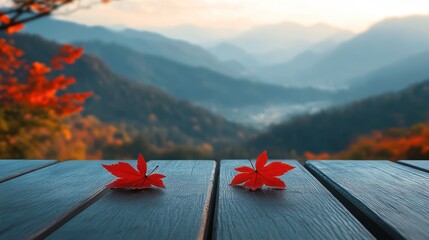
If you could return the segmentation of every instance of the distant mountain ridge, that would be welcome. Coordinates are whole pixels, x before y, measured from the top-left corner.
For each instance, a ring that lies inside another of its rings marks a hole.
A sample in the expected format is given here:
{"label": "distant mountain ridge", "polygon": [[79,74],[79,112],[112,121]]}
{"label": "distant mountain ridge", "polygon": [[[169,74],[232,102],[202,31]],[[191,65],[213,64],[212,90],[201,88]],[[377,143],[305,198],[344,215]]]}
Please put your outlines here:
{"label": "distant mountain ridge", "polygon": [[315,89],[309,88],[287,88],[240,79],[232,78],[204,68],[198,67],[192,67],[151,55],[138,53],[126,47],[115,44],[110,44],[99,42],[81,42],[76,45],[84,46],[87,52],[100,57],[116,72],[131,79],[159,88],[181,99],[187,100],[207,106],[220,106],[237,107],[255,105],[261,105],[275,103],[285,103],[308,102],[326,99],[330,93]]}
{"label": "distant mountain ridge", "polygon": [[256,58],[242,49],[234,45],[229,43],[224,42],[214,46],[207,49],[214,55],[217,56],[220,60],[225,61],[236,61],[248,68],[246,69],[250,69],[256,66],[260,65],[260,64]]}
{"label": "distant mountain ridge", "polygon": [[156,32],[174,39],[178,39],[203,46],[207,46],[219,43],[219,42],[229,38],[234,37],[240,33],[236,29],[230,28],[206,27],[202,27],[190,24],[185,24],[171,27],[149,28],[150,31]]}
{"label": "distant mountain ridge", "polygon": [[418,83],[425,79],[429,79],[429,51],[416,54],[381,68],[352,80],[351,79],[349,90],[345,94],[349,98],[356,99],[388,92],[398,91],[404,89],[410,85]]}
{"label": "distant mountain ridge", "polygon": [[37,21],[31,22],[24,30],[24,32],[41,35],[48,39],[60,42],[93,41],[101,41],[107,43],[115,43],[123,45],[133,49],[138,52],[160,56],[167,59],[192,66],[200,66],[232,76],[241,76],[240,72],[235,71],[235,68],[231,67],[226,63],[223,63],[210,53],[201,47],[182,41],[168,38],[156,33],[150,32],[127,29],[120,31],[115,31],[99,26],[87,26],[75,23],[49,18],[44,18]]}
{"label": "distant mountain ridge", "polygon": [[305,58],[303,55],[299,56],[301,63],[297,63],[295,58],[289,62],[267,68],[259,73],[263,77],[268,81],[290,86],[322,86],[334,88],[339,88],[347,86],[351,80],[375,70],[400,60],[425,51],[429,51],[429,16],[410,16],[412,17],[395,18],[387,19],[375,25],[365,32],[360,34],[330,50],[324,53],[317,53],[313,56]]}
{"label": "distant mountain ridge", "polygon": [[310,26],[306,26],[292,22],[283,22],[281,23],[256,26],[241,34],[237,37],[223,41],[235,45],[256,56],[259,56],[260,62],[266,64],[271,64],[277,62],[285,61],[292,58],[303,51],[304,51],[312,45],[325,40],[337,41],[339,42],[349,38],[354,34],[351,32],[324,24],[315,24]]}

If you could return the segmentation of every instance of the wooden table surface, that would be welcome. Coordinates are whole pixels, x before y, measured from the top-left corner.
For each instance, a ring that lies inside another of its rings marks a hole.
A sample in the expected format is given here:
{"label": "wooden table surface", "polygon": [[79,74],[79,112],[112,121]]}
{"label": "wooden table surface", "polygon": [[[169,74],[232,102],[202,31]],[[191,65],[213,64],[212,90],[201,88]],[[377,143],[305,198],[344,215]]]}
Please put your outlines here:
{"label": "wooden table surface", "polygon": [[[104,187],[115,178],[100,165],[111,164],[119,161],[73,161],[59,162],[52,160],[0,160],[0,239],[194,239],[413,239],[429,239],[429,161],[401,161],[397,163],[385,161],[307,161],[304,167],[294,160],[283,161],[297,167],[280,178],[287,183],[287,190],[265,188],[253,192],[241,187],[228,186],[236,173],[233,168],[249,164],[248,160],[223,160],[217,163],[209,160],[165,160],[148,162],[148,169],[159,166],[158,172],[165,174],[166,189],[128,190],[112,190]],[[135,166],[136,161],[126,161]]]}

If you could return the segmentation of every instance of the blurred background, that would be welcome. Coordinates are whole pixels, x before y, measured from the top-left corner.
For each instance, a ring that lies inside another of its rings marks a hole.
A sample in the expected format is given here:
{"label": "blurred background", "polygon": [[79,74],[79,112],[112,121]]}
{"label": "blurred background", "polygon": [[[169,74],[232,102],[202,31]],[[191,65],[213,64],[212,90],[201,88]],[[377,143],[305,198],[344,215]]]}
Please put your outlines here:
{"label": "blurred background", "polygon": [[5,0],[0,3],[0,159],[135,159],[140,151],[149,159],[207,159],[254,158],[265,149],[271,158],[318,159],[429,159],[429,4],[419,0],[373,0],[351,1],[329,0],[191,0],[49,1],[45,0],[25,1]]}

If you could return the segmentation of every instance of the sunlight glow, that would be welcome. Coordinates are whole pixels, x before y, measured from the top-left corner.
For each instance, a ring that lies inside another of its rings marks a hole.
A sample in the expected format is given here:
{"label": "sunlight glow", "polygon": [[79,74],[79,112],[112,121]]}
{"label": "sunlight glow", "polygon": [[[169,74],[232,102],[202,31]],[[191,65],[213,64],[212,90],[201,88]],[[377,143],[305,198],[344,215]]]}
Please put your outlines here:
{"label": "sunlight glow", "polygon": [[[91,9],[79,11],[69,16],[59,16],[61,18],[89,24],[120,26],[139,28],[155,28],[191,24],[203,27],[208,27],[244,29],[254,25],[275,23],[285,21],[290,21],[309,25],[321,22],[348,29],[356,32],[364,30],[370,25],[387,17],[420,14],[429,14],[429,2],[422,0],[366,0],[354,1],[332,0],[216,0],[124,0],[108,4],[96,6]],[[98,11],[93,11],[95,7]]]}

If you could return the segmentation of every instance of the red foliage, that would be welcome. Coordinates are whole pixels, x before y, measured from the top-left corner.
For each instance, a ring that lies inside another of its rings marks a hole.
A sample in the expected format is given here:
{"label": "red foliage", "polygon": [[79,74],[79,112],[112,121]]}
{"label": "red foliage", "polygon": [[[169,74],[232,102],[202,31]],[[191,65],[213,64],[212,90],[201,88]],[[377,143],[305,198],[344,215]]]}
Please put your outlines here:
{"label": "red foliage", "polygon": [[14,42],[10,43],[5,39],[0,39],[0,72],[2,72],[6,74],[13,74],[16,70],[22,66],[23,62],[19,59],[24,53],[23,51],[17,48],[12,45],[13,43]]}
{"label": "red foliage", "polygon": [[375,131],[371,134],[367,136],[363,136],[358,138],[344,150],[340,152],[331,154],[325,153],[319,154],[315,154],[308,152],[306,154],[307,159],[316,159],[320,160],[325,159],[360,159],[375,160],[379,159],[397,161],[395,160],[418,159],[429,159],[429,123],[424,124],[418,124],[410,128],[397,128],[384,131]]}
{"label": "red foliage", "polygon": [[278,177],[295,168],[296,167],[280,162],[273,162],[267,165],[266,164],[268,160],[267,151],[265,151],[259,155],[256,161],[256,167],[254,167],[252,163],[252,168],[244,166],[234,169],[240,173],[235,176],[230,184],[232,186],[244,183],[243,186],[249,188],[253,191],[260,189],[264,185],[280,189],[286,189],[286,184]]}
{"label": "red foliage", "polygon": [[137,169],[135,169],[128,163],[124,162],[120,162],[115,164],[109,165],[102,165],[105,169],[118,178],[113,182],[106,186],[108,187],[113,188],[138,189],[145,189],[150,188],[154,186],[162,188],[166,188],[162,180],[165,176],[161,174],[152,174],[157,167],[150,173],[147,176],[147,165],[142,154],[139,154],[137,165]]}
{"label": "red foliage", "polygon": [[17,32],[18,32],[24,28],[25,26],[25,25],[21,23],[19,24],[18,24],[8,27],[6,31],[7,33],[7,34],[11,35]]}
{"label": "red foliage", "polygon": [[51,61],[52,67],[56,69],[62,69],[63,67],[63,63],[72,64],[79,58],[83,55],[84,51],[82,48],[76,48],[71,45],[67,44],[61,47],[57,56],[53,57]]}
{"label": "red foliage", "polygon": [[[18,24],[10,26],[6,29],[7,34],[12,35],[12,34],[17,32],[21,30],[25,27],[24,24],[20,23],[18,23]],[[11,23],[11,20],[8,15],[4,14],[0,9],[0,22],[2,25],[6,25]]]}
{"label": "red foliage", "polygon": [[325,153],[315,154],[311,152],[305,152],[304,154],[307,159],[310,160],[323,160],[330,159],[330,157],[329,153]]}
{"label": "red foliage", "polygon": [[[85,100],[93,94],[89,92],[81,93],[67,93],[60,96],[57,94],[61,90],[65,90],[70,85],[76,83],[74,78],[61,75],[51,79],[46,76],[52,69],[44,64],[39,62],[35,62],[31,64],[27,64],[19,58],[23,55],[23,51],[13,46],[13,42],[8,42],[4,39],[0,39],[0,104],[9,104],[16,103],[53,110],[58,116],[65,116],[79,112],[83,109],[82,105]],[[60,48],[58,56],[55,56],[52,60],[56,68],[63,68],[63,63],[72,64],[83,54],[82,48],[75,48],[70,45],[65,45]],[[25,79],[21,79],[15,72],[25,72]]]}

